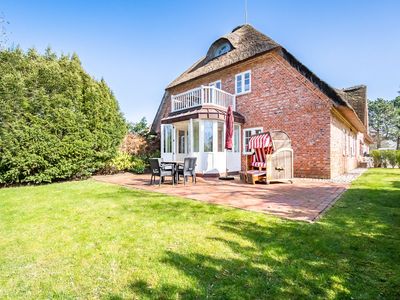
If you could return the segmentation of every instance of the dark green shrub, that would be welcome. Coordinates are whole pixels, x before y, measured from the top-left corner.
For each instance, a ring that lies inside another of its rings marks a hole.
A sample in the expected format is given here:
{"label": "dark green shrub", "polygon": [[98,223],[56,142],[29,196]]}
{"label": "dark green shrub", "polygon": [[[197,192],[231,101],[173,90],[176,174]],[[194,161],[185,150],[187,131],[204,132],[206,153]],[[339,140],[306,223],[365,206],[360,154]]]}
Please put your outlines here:
{"label": "dark green shrub", "polygon": [[381,155],[381,159],[382,165],[385,169],[386,168],[388,167],[389,160],[388,162],[389,151],[387,150],[380,150]]}
{"label": "dark green shrub", "polygon": [[385,154],[386,154],[386,158],[391,167],[394,168],[396,166],[397,162],[396,157],[397,159],[396,154],[396,150],[387,150]]}
{"label": "dark green shrub", "polygon": [[139,174],[143,174],[147,166],[146,162],[143,159],[139,158],[133,158],[133,165],[131,169],[132,172]]}
{"label": "dark green shrub", "polygon": [[373,159],[375,169],[376,168],[381,167],[382,163],[382,158],[381,151],[379,150],[372,150],[371,153],[370,153]]}
{"label": "dark green shrub", "polygon": [[400,150],[396,150],[396,163],[399,168],[400,168]]}
{"label": "dark green shrub", "polygon": [[77,55],[58,57],[48,50],[45,55],[39,55],[33,49],[25,53],[18,49],[0,52],[0,184],[21,183],[36,183],[87,176],[105,166],[107,162],[115,156],[116,150],[127,130],[117,102],[111,91],[103,80],[97,81],[90,77],[83,69]]}

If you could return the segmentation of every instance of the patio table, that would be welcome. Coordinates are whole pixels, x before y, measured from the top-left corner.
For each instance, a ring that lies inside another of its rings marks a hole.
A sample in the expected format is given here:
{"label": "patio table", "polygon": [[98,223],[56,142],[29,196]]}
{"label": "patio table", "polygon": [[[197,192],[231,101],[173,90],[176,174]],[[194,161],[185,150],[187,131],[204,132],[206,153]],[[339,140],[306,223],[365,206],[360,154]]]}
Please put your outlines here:
{"label": "patio table", "polygon": [[178,170],[179,166],[183,166],[184,164],[184,162],[182,161],[163,161],[162,164],[167,165],[173,165],[174,167],[175,172],[174,176],[175,178],[175,182],[178,183],[178,177],[177,179]]}

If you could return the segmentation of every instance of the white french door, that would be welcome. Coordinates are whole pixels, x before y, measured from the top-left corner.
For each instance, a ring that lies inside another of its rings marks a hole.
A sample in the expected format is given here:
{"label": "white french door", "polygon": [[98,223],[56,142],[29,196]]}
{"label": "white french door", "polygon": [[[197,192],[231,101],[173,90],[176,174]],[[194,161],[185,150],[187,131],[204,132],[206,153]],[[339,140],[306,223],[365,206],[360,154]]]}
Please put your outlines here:
{"label": "white french door", "polygon": [[186,123],[184,127],[178,127],[175,129],[176,135],[176,144],[175,142],[176,148],[176,153],[175,158],[177,161],[181,161],[185,160],[183,159],[188,156],[188,137],[187,126]]}
{"label": "white french door", "polygon": [[164,161],[174,161],[175,159],[176,147],[175,139],[176,141],[175,127],[171,124],[161,124],[161,157],[162,157]]}

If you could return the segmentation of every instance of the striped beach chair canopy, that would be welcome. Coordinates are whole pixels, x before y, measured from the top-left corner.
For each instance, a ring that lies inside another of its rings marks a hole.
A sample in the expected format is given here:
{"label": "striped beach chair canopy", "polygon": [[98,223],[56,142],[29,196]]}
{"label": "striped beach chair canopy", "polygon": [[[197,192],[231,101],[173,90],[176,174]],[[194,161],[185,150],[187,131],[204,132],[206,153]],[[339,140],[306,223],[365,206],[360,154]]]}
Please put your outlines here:
{"label": "striped beach chair canopy", "polygon": [[260,167],[265,168],[266,166],[266,155],[273,153],[273,144],[271,136],[269,132],[259,134],[251,137],[248,144],[248,148],[253,152],[251,165],[254,167]]}

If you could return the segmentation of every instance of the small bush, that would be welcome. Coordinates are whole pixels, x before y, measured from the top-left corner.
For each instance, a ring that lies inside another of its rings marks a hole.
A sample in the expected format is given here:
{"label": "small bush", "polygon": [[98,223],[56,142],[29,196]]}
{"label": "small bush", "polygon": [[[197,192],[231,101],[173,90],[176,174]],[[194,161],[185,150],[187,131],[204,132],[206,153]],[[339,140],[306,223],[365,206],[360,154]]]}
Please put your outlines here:
{"label": "small bush", "polygon": [[118,172],[122,171],[126,171],[130,170],[133,166],[134,165],[132,159],[132,158],[129,154],[121,152],[119,152],[115,158],[111,160],[110,165]]}
{"label": "small bush", "polygon": [[143,137],[135,133],[128,133],[124,138],[122,143],[120,147],[120,151],[136,156],[140,156],[146,153],[148,149],[148,144],[147,140]]}
{"label": "small bush", "polygon": [[386,159],[392,168],[394,168],[395,167],[397,163],[396,158],[397,158],[396,155],[397,154],[395,150],[387,150],[386,153]]}
{"label": "small bush", "polygon": [[397,165],[400,169],[400,150],[397,150],[396,153],[396,159]]}
{"label": "small bush", "polygon": [[382,167],[386,168],[390,165],[393,168],[397,166],[399,166],[400,168],[400,150],[374,150],[370,153],[373,158],[374,163],[374,167]]}
{"label": "small bush", "polygon": [[381,156],[382,166],[385,168],[389,167],[388,166],[388,154],[387,150],[382,150],[381,152]]}
{"label": "small bush", "polygon": [[99,173],[102,174],[114,174],[126,171],[135,173],[139,174],[143,174],[148,164],[147,164],[145,159],[138,156],[133,156],[125,152],[119,151],[116,157],[109,162]]}
{"label": "small bush", "polygon": [[375,169],[376,168],[377,168],[381,167],[382,163],[382,158],[381,151],[379,150],[373,150],[372,152],[371,150],[371,155],[373,159]]}
{"label": "small bush", "polygon": [[133,165],[131,169],[132,172],[139,174],[143,174],[146,168],[146,163],[143,159],[139,158],[133,158]]}

